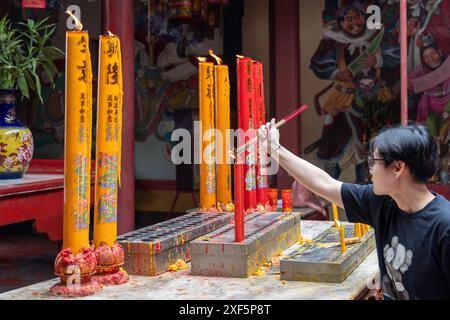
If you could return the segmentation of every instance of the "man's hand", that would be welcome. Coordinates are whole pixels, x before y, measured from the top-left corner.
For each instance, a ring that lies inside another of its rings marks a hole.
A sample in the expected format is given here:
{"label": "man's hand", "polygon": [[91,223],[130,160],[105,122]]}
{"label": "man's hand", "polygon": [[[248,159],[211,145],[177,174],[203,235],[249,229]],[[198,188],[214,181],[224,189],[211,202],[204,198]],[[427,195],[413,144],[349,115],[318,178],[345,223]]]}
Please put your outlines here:
{"label": "man's hand", "polygon": [[265,125],[261,126],[258,131],[259,140],[260,148],[270,151],[279,147],[280,145],[279,141],[280,137],[279,130],[273,126],[275,126],[275,119],[273,119]]}

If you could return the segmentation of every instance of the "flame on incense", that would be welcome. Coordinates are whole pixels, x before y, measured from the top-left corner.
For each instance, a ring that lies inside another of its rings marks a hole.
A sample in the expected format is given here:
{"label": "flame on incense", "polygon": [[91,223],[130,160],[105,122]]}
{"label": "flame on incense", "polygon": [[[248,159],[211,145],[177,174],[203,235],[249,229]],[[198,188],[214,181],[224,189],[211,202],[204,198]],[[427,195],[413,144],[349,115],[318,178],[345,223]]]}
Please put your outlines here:
{"label": "flame on incense", "polygon": [[81,22],[78,20],[76,16],[71,13],[71,12],[67,10],[66,13],[72,17],[74,19],[75,23],[75,29],[79,31],[82,30],[83,26]]}
{"label": "flame on incense", "polygon": [[338,227],[341,227],[341,223],[336,219],[334,219],[335,222]]}
{"label": "flame on incense", "polygon": [[213,50],[209,49],[211,50],[208,50],[209,54],[215,59],[218,65],[221,65],[222,63],[222,59],[216,55],[214,54]]}
{"label": "flame on incense", "polygon": [[198,61],[201,62],[206,62],[207,60],[207,58],[205,57],[197,57]]}

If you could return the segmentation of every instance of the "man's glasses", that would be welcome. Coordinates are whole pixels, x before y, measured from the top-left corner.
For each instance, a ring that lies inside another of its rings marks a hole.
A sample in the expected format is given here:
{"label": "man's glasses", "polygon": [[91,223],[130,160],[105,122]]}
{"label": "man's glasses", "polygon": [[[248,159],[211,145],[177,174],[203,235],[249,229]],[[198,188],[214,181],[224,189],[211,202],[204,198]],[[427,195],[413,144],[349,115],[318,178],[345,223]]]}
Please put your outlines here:
{"label": "man's glasses", "polygon": [[382,158],[375,158],[371,156],[368,156],[367,159],[368,167],[371,168],[373,167],[376,161],[384,161],[384,159]]}

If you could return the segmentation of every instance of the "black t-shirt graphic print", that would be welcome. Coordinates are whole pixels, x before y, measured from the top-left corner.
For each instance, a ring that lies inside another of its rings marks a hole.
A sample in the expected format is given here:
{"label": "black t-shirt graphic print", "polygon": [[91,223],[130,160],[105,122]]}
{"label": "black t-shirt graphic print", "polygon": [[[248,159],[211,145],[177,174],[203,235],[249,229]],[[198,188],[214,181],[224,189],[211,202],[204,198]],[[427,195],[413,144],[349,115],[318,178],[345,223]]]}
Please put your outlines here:
{"label": "black t-shirt graphic print", "polygon": [[422,209],[414,213],[407,213],[401,210],[390,196],[378,196],[374,194],[372,185],[360,185],[343,183],[341,190],[341,195],[349,222],[359,222],[367,224],[375,229],[375,233],[380,272],[382,291],[386,298],[397,299],[450,299],[450,203],[440,195],[436,195],[434,199]]}

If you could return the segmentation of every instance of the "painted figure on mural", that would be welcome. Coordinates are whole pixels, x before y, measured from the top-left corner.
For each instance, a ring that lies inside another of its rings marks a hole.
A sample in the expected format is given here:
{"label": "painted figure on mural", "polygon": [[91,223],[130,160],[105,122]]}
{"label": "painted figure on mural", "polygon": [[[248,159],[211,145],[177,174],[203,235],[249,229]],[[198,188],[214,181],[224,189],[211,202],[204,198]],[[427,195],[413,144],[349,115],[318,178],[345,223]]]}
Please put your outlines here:
{"label": "painted figure on mural", "polygon": [[423,46],[423,36],[430,35],[433,37],[435,43],[445,55],[450,53],[450,42],[447,40],[450,39],[450,0],[408,0],[408,34],[409,38],[408,53],[408,69],[411,70],[421,64],[421,56],[420,51]]}
{"label": "painted figure on mural", "polygon": [[409,89],[419,96],[416,121],[421,123],[425,123],[434,137],[438,139],[441,144],[445,142],[450,122],[449,111],[450,113],[450,60],[447,54],[443,53],[430,34],[421,38],[422,45],[421,50],[421,64],[409,73]]}
{"label": "painted figure on mural", "polygon": [[398,68],[399,52],[398,43],[388,38],[392,35],[385,36],[386,30],[384,25],[379,29],[367,28],[367,6],[375,2],[345,1],[326,1],[326,6],[323,14],[325,25],[332,27],[324,35],[317,49],[312,58],[310,67],[317,77],[324,80],[332,80],[331,84],[316,96],[315,102],[318,113],[322,115],[324,122],[322,135],[318,143],[317,158],[324,163],[325,169],[332,177],[338,178],[342,170],[351,164],[355,165],[356,182],[361,183],[367,182],[369,178],[366,162],[366,148],[365,143],[368,138],[365,130],[368,126],[367,105],[374,105],[378,100],[385,103],[392,100],[397,93],[394,89],[397,85],[395,78],[389,77],[387,73],[383,75],[383,71]]}

